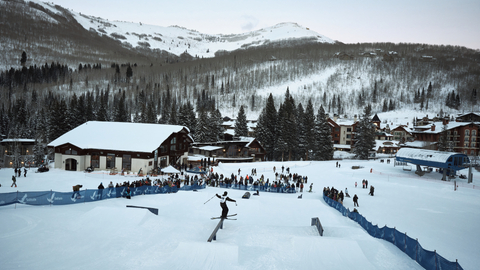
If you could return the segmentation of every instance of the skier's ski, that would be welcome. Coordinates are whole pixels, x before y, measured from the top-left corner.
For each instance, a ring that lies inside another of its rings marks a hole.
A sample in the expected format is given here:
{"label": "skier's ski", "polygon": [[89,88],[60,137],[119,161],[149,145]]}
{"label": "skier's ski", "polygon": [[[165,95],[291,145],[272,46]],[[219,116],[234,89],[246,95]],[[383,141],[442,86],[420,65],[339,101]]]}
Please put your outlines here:
{"label": "skier's ski", "polygon": [[[228,217],[232,217],[237,215],[238,214],[233,214],[231,215],[227,215],[227,218],[225,219],[228,219]],[[213,217],[210,219],[220,219],[223,217]],[[233,218],[232,220],[234,220]]]}

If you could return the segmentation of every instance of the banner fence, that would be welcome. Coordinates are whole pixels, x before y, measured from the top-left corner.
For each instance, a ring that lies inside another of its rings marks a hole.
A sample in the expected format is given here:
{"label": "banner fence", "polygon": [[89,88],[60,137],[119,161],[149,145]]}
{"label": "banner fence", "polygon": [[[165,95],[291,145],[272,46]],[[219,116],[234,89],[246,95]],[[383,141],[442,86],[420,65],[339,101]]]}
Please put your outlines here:
{"label": "banner fence", "polygon": [[[117,198],[126,196],[127,187],[121,187],[100,189],[84,190],[73,192],[43,191],[35,192],[22,192],[0,193],[0,206],[2,206],[19,203],[19,204],[36,205],[62,205],[97,201],[101,200]],[[180,188],[167,186],[163,187],[153,186],[143,186],[132,188],[130,188],[131,196],[159,194],[171,193],[175,193],[181,190],[186,191],[200,189],[204,189],[206,185],[198,185],[185,185]]]}
{"label": "banner fence", "polygon": [[351,212],[340,203],[324,195],[323,196],[324,201],[330,206],[341,212],[343,216],[347,217],[356,222],[369,233],[373,237],[385,240],[393,244],[413,260],[414,260],[423,267],[428,270],[463,270],[458,261],[452,262],[444,258],[435,251],[430,251],[423,249],[418,240],[410,237],[405,233],[400,232],[394,228],[390,228],[386,226],[380,228],[365,219],[362,215],[357,212]]}

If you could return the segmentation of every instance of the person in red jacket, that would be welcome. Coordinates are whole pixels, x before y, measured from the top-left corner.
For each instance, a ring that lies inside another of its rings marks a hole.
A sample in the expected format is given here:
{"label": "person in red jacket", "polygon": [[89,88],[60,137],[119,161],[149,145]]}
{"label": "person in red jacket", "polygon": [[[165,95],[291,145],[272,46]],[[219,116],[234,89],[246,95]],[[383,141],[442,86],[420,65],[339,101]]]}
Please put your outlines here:
{"label": "person in red jacket", "polygon": [[216,195],[221,201],[220,200],[220,205],[222,209],[222,213],[221,218],[227,218],[228,212],[229,210],[226,203],[228,201],[235,202],[236,204],[236,201],[228,197],[227,196],[227,192],[226,190],[222,196],[221,196],[217,194]]}

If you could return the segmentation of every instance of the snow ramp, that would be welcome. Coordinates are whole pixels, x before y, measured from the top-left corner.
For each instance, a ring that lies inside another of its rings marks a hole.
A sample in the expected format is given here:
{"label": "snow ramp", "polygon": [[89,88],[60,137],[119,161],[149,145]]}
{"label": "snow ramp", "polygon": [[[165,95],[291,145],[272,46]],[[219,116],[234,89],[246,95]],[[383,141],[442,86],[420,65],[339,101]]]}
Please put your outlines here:
{"label": "snow ramp", "polygon": [[[238,264],[238,246],[220,243],[216,242],[214,245],[207,242],[203,243],[197,242],[180,242],[178,246],[169,258],[168,262],[162,265],[163,269],[217,269],[221,270],[230,269],[234,269]],[[185,256],[189,256],[189,260],[185,260]]]}

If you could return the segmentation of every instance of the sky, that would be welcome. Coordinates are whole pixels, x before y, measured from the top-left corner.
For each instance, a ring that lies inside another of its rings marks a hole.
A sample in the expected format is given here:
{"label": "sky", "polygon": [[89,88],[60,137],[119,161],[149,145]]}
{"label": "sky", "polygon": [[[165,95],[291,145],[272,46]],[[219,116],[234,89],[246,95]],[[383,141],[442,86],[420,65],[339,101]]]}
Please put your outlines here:
{"label": "sky", "polygon": [[237,34],[272,26],[284,22],[294,22],[335,40],[347,43],[367,42],[420,43],[443,45],[457,45],[480,50],[480,34],[479,30],[480,20],[480,0],[403,0],[391,1],[369,0],[360,1],[352,0],[341,1],[305,0],[221,1],[217,0],[191,1],[180,0],[176,1],[128,0],[85,0],[81,1],[63,0],[55,0],[54,3],[75,11],[111,20],[124,21],[162,26],[176,25],[208,34]]}
{"label": "sky", "polygon": [[[77,204],[36,206],[15,204],[0,207],[0,259],[3,269],[223,269],[248,269],[424,269],[393,244],[371,236],[359,225],[325,203],[322,198],[322,188],[328,186],[343,190],[347,187],[351,198],[345,198],[344,206],[352,211],[354,193],[359,197],[357,210],[371,223],[380,227],[387,226],[418,240],[423,249],[435,251],[449,261],[457,260],[463,269],[478,269],[480,262],[478,241],[480,237],[478,226],[480,219],[480,172],[473,170],[473,185],[457,177],[459,187],[455,192],[452,182],[440,181],[441,174],[434,171],[421,177],[404,169],[412,166],[395,166],[393,162],[340,160],[340,168],[334,161],[270,162],[221,164],[212,170],[219,174],[230,175],[240,168],[242,177],[249,174],[254,167],[257,171],[256,179],[263,175],[272,182],[274,178],[273,168],[289,167],[291,172],[308,177],[307,187],[313,183],[312,193],[302,192],[302,199],[297,199],[300,192],[295,194],[260,192],[259,196],[241,199],[245,191],[212,187],[191,191],[181,191],[172,194],[138,195],[131,199],[117,198]],[[105,185],[110,181],[117,183],[141,178],[131,176],[109,175],[109,171],[88,173],[53,169],[44,173],[36,173],[34,168],[29,170],[26,177],[17,177],[17,188],[10,187],[13,168],[1,168],[0,173],[0,194],[21,191],[40,191],[71,192],[73,185],[82,184],[82,189],[96,189],[101,181]],[[228,196],[237,202],[227,202],[231,214],[236,213],[237,220],[228,220],[211,243],[206,242],[219,221],[210,219],[221,214],[221,209],[216,195],[228,190]],[[311,218],[319,217],[324,230],[322,237],[311,224]],[[369,189],[361,189],[362,178],[375,187],[375,196],[368,196]],[[126,205],[143,206],[157,208],[160,212],[156,216],[145,209],[127,208]]]}

